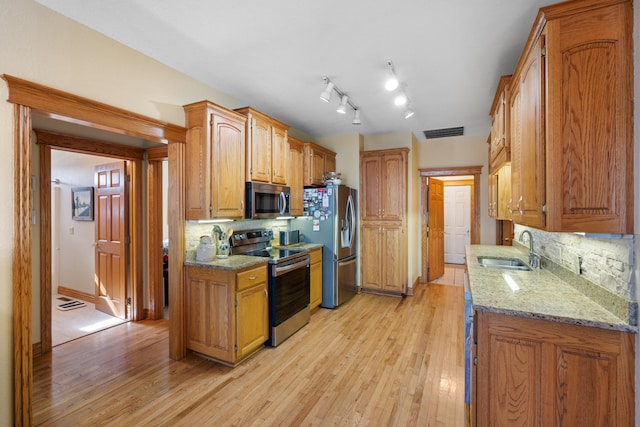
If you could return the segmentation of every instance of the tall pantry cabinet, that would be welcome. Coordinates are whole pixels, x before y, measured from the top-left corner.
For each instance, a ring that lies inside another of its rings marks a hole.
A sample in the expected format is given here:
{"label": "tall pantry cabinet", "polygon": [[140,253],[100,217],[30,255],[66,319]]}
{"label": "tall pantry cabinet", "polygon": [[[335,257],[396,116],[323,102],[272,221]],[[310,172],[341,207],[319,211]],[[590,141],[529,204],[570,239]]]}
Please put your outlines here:
{"label": "tall pantry cabinet", "polygon": [[408,285],[407,244],[407,154],[409,149],[397,149],[366,151],[360,154],[361,192],[360,201],[361,223],[361,286],[363,291],[400,295],[406,293]]}

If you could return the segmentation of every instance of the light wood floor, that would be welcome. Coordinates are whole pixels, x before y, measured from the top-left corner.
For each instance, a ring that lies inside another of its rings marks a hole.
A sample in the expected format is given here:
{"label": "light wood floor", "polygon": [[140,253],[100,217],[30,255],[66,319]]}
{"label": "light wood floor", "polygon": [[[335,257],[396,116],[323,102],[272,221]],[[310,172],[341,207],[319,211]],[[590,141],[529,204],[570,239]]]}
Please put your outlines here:
{"label": "light wood floor", "polygon": [[464,282],[463,277],[467,267],[463,264],[445,264],[444,275],[441,277],[429,283],[452,285],[462,287]]}
{"label": "light wood floor", "polygon": [[167,320],[123,324],[63,345],[34,360],[34,421],[35,425],[192,426],[309,425],[384,426],[462,426],[464,417],[463,390],[463,291],[461,287],[430,284],[418,286],[412,297],[398,298],[361,293],[336,310],[320,309],[313,314],[309,324],[276,348],[265,348],[234,370],[192,354],[180,361],[169,360]]}

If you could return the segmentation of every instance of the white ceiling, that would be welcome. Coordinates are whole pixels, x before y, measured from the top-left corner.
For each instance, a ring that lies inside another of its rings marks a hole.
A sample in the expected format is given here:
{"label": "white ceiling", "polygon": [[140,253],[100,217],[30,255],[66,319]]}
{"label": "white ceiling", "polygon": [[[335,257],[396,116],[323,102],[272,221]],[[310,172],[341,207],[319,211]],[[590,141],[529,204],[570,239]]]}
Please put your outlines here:
{"label": "white ceiling", "polygon": [[[40,3],[239,100],[241,104],[251,106],[314,137],[320,137],[358,132],[365,135],[411,131],[420,140],[424,140],[423,130],[463,126],[466,136],[487,136],[490,126],[489,111],[499,76],[512,73],[539,8],[550,0],[329,0],[319,1],[297,0],[200,1],[196,0],[35,0]],[[392,95],[382,87],[387,73],[386,59],[392,60],[416,115],[404,120],[402,108],[393,106]],[[352,125],[352,110],[346,116],[337,114],[338,97],[335,92],[330,105],[318,99],[325,86],[322,79],[326,74],[361,111],[361,126]]]}

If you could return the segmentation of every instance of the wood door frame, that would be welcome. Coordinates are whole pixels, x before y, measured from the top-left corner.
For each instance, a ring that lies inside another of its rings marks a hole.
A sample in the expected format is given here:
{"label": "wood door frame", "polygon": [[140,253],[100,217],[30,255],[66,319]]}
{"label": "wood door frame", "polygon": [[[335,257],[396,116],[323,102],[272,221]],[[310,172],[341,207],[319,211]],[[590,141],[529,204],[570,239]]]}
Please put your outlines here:
{"label": "wood door frame", "polygon": [[479,244],[480,228],[480,178],[483,166],[477,166],[446,167],[438,168],[420,168],[419,173],[421,180],[421,249],[422,257],[420,283],[426,283],[428,266],[425,262],[424,254],[428,253],[428,241],[427,232],[428,220],[425,200],[427,188],[424,178],[444,176],[455,176],[472,175],[473,177],[471,208],[472,214],[470,243],[473,244]]}
{"label": "wood door frame", "polygon": [[[168,145],[169,169],[169,198],[173,201],[168,212],[169,220],[169,242],[177,253],[184,253],[184,147],[186,140],[186,128],[167,123],[8,75],[2,74],[8,88],[8,102],[13,104],[13,146],[14,198],[12,254],[13,310],[14,424],[18,426],[32,425],[33,375],[32,314],[32,229],[31,218],[33,206],[32,167],[32,117],[34,113],[60,120],[162,143]],[[170,262],[170,291],[173,299],[170,327],[170,357],[180,359],[186,354],[183,309],[184,281],[182,272],[183,260],[179,257],[171,257]],[[132,258],[132,264],[142,266],[142,250]],[[142,239],[134,243],[142,249]],[[39,260],[47,263],[50,271],[51,260]],[[142,274],[142,268],[138,267],[138,274]],[[141,174],[141,168],[134,172]],[[142,223],[136,225],[142,227]]]}

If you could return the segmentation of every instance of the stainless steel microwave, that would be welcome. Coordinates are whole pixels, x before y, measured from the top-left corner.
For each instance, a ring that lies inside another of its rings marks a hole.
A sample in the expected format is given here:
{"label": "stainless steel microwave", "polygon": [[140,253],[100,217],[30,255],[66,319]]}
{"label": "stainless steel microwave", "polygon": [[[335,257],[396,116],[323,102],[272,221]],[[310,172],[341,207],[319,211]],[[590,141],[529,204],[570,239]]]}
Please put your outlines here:
{"label": "stainless steel microwave", "polygon": [[290,198],[290,188],[286,186],[254,182],[246,182],[246,214],[246,218],[254,219],[271,218],[282,216],[288,216],[290,212],[289,202]]}

